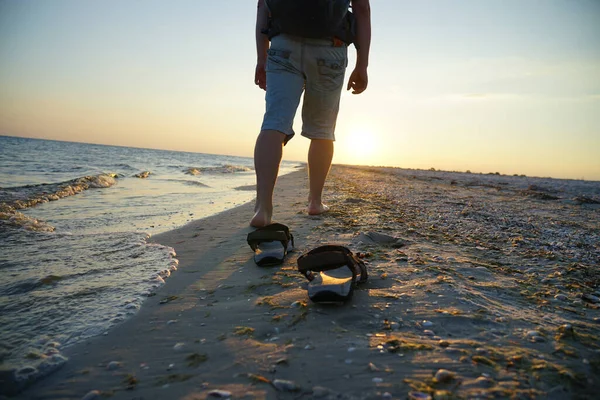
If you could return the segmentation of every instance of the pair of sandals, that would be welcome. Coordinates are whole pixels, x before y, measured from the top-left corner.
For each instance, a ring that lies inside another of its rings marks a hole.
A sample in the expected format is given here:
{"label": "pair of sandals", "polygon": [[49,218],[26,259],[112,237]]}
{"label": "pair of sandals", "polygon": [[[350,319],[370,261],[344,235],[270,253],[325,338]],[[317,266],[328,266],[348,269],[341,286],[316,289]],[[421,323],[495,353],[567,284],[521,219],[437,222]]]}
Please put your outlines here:
{"label": "pair of sandals", "polygon": [[[297,261],[299,272],[303,274],[309,282],[307,288],[309,297],[312,301],[320,303],[341,302],[347,301],[352,297],[355,286],[368,280],[366,265],[347,248],[339,245],[325,245],[316,248],[299,257]],[[282,264],[286,256],[294,247],[294,239],[287,226],[275,223],[256,230],[248,234],[247,241],[254,252],[254,260],[258,266],[269,266]]]}

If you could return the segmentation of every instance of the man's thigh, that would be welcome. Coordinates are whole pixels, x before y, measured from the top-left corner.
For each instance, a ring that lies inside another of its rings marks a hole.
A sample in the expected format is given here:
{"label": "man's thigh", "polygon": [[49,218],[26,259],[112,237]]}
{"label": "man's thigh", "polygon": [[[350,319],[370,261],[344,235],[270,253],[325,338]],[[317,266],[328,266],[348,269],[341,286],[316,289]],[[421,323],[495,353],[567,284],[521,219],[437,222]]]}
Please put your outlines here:
{"label": "man's thigh", "polygon": [[305,50],[305,59],[306,87],[304,97],[302,114],[303,118],[303,128],[302,135],[314,139],[324,139],[335,140],[334,132],[338,113],[341,93],[344,83],[344,77],[347,64],[347,46],[335,47],[330,46],[311,46]]}
{"label": "man's thigh", "polygon": [[281,37],[274,37],[268,53],[267,72],[266,110],[261,130],[276,130],[288,135],[288,141],[294,134],[292,126],[304,87],[304,77],[301,71],[301,43]]}

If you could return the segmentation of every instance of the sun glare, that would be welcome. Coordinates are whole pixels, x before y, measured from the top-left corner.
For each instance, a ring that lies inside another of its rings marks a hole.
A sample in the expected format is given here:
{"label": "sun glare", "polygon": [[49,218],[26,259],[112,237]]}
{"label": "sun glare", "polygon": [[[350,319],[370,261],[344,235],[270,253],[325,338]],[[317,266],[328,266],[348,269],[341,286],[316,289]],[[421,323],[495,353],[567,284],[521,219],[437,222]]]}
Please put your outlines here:
{"label": "sun glare", "polygon": [[378,149],[378,139],[373,133],[366,130],[355,130],[343,135],[338,139],[339,147],[340,162],[351,164],[377,164],[376,160]]}

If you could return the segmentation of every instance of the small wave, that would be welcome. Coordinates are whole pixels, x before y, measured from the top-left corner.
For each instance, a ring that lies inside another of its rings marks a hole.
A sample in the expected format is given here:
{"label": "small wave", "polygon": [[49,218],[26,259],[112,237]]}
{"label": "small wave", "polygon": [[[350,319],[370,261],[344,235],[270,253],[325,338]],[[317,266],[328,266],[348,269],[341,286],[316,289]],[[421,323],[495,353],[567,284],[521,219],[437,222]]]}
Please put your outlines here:
{"label": "small wave", "polygon": [[7,369],[2,372],[3,376],[3,386],[0,390],[0,394],[4,395],[13,396],[17,394],[32,384],[59,369],[68,361],[68,358],[62,355],[58,349],[59,344],[51,342],[43,348],[37,349],[33,349],[23,356],[30,359],[30,364],[17,369]]}
{"label": "small wave", "polygon": [[133,170],[136,169],[132,166],[126,163],[120,163],[115,165],[116,168],[121,169]]}
{"label": "small wave", "polygon": [[117,174],[101,174],[93,176],[86,176],[64,182],[51,184],[28,185],[20,187],[6,188],[0,192],[0,211],[7,212],[8,209],[16,210],[29,208],[49,201],[55,201],[61,198],[71,196],[92,188],[108,188],[116,183]]}
{"label": "small wave", "polygon": [[44,285],[49,285],[59,281],[63,279],[63,277],[62,276],[54,275],[49,275],[39,280],[39,282]]}
{"label": "small wave", "polygon": [[240,165],[235,165],[225,164],[225,165],[209,167],[190,167],[183,171],[187,174],[194,175],[198,175],[203,173],[224,174],[228,174],[240,172],[245,172],[252,171],[252,169],[248,167]]}
{"label": "small wave", "polygon": [[21,281],[17,283],[12,283],[9,285],[3,285],[3,287],[0,287],[0,295],[6,296],[15,295],[25,293],[32,291],[41,286],[41,284],[38,279],[33,278],[29,278]]}
{"label": "small wave", "polygon": [[73,172],[76,171],[82,170],[85,168],[82,166],[70,166],[66,168],[62,165],[58,165],[60,166],[56,166],[47,168],[46,172],[57,173]]}
{"label": "small wave", "polygon": [[3,230],[9,227],[16,228],[20,228],[31,231],[38,232],[51,232],[56,231],[54,227],[45,222],[25,215],[9,208],[5,210],[3,208],[4,204],[0,204],[0,230]]}
{"label": "small wave", "polygon": [[211,187],[199,181],[187,180],[173,179],[169,179],[166,181],[173,182],[178,182],[186,185],[202,187]]}
{"label": "small wave", "polygon": [[234,190],[243,191],[252,191],[256,190],[256,185],[252,184],[254,185],[250,185],[235,187]]}
{"label": "small wave", "polygon": [[99,294],[105,291],[113,289],[109,286],[99,286],[101,287],[88,288],[84,288],[73,293],[66,294],[64,297],[65,300],[71,300],[80,299],[86,297],[96,298]]}
{"label": "small wave", "polygon": [[180,181],[183,183],[187,185],[193,186],[206,187],[211,187],[201,182],[195,181],[183,180],[185,181]]}
{"label": "small wave", "polygon": [[115,178],[119,178],[117,174],[102,174],[95,176],[88,176],[80,178],[75,183],[82,186],[83,190],[88,189],[84,187],[87,183],[88,188],[106,188],[111,186],[116,183]]}
{"label": "small wave", "polygon": [[233,165],[224,165],[220,167],[215,167],[215,172],[225,173],[229,173],[244,172],[252,171],[252,168],[246,167],[247,166]]}
{"label": "small wave", "polygon": [[152,173],[149,171],[144,171],[139,173],[138,173],[133,176],[139,178],[143,179],[147,178]]}
{"label": "small wave", "polygon": [[188,168],[183,172],[189,175],[193,175],[195,176],[201,174],[201,172],[200,170],[196,168],[191,167],[189,168]]}
{"label": "small wave", "polygon": [[19,187],[6,188],[0,191],[0,228],[13,227],[21,228],[32,231],[43,232],[51,232],[56,229],[47,223],[25,215],[17,211],[18,210],[30,208],[42,203],[59,200],[59,199],[77,194],[92,188],[107,188],[115,184],[117,176],[116,174],[101,174],[93,176],[87,176],[60,183],[50,184],[30,185]]}
{"label": "small wave", "polygon": [[61,276],[53,275],[49,275],[40,279],[34,278],[28,278],[23,280],[19,282],[14,282],[0,287],[0,294],[8,296],[13,295],[17,295],[27,293],[35,290],[41,287],[54,284],[64,278]]}

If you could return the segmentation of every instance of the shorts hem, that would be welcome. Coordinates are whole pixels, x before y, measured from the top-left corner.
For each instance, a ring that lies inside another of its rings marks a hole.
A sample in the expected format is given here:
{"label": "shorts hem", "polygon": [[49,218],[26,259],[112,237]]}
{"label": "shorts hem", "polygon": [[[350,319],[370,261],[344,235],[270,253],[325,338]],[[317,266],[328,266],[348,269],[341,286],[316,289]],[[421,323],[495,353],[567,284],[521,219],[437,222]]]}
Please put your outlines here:
{"label": "shorts hem", "polygon": [[303,131],[300,135],[309,139],[313,139],[328,140],[335,141],[335,136],[332,132],[331,134],[327,133],[319,133],[313,134]]}
{"label": "shorts hem", "polygon": [[288,143],[295,135],[295,133],[292,129],[291,132],[287,131],[284,129],[273,128],[262,126],[261,128],[261,132],[264,131],[269,130],[276,131],[285,135],[286,136],[283,143],[284,145]]}

